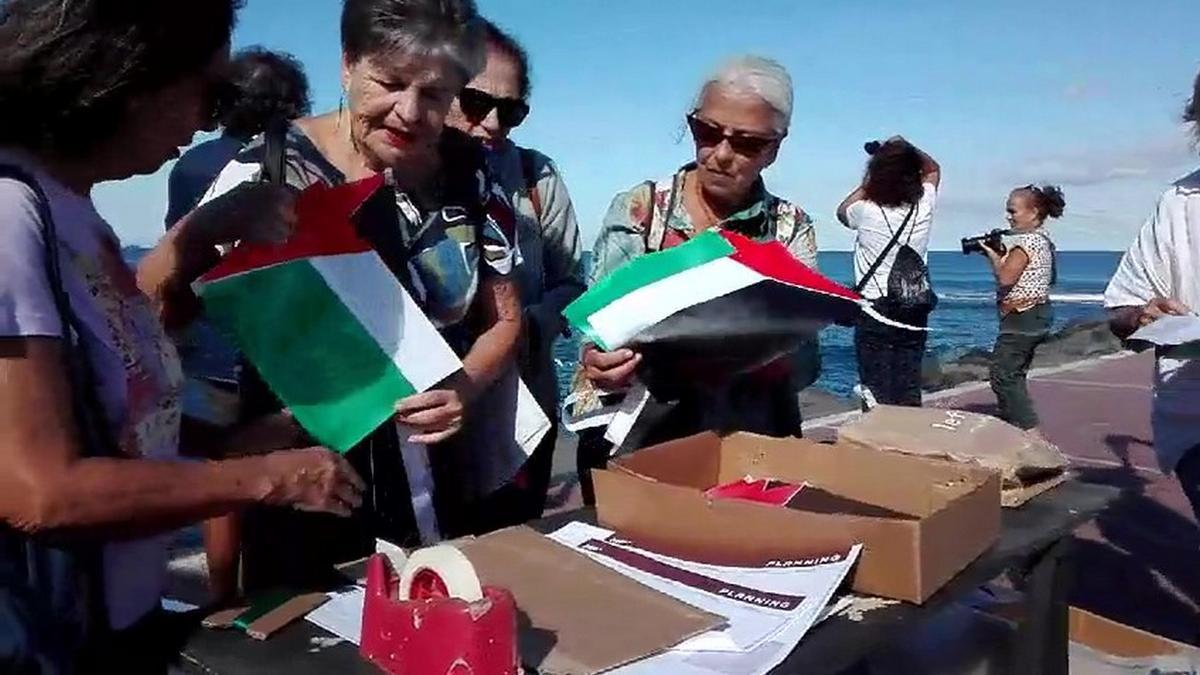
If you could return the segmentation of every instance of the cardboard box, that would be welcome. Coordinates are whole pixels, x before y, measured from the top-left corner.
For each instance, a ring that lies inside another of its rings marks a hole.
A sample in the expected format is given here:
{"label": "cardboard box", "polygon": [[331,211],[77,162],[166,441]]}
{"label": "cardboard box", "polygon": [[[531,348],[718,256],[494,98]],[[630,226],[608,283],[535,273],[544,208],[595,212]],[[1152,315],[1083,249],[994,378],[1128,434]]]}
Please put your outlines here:
{"label": "cardboard box", "polygon": [[[668,553],[717,564],[752,564],[817,556],[857,542],[865,547],[852,578],[857,592],[922,603],[996,541],[1000,525],[999,474],[978,467],[872,450],[851,444],[822,444],[800,439],[776,439],[740,433],[724,438],[708,433],[644,449],[615,460],[594,474],[600,523],[633,540]],[[791,509],[738,501],[711,501],[703,490],[747,476],[808,483],[843,501],[827,509],[829,500],[806,501],[804,492]],[[862,509],[848,508],[846,504],[861,503]],[[880,508],[893,513],[882,517]]]}

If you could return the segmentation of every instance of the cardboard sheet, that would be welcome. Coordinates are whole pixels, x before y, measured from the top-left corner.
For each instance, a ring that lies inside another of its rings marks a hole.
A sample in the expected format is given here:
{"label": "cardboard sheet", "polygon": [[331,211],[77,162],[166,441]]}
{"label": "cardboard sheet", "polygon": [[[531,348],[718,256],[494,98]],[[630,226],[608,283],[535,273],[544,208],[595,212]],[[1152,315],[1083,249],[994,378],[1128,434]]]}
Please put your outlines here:
{"label": "cardboard sheet", "polygon": [[523,663],[546,675],[580,675],[603,672],[658,652],[723,624],[725,620],[645,587],[528,528],[521,527],[504,530],[460,545],[485,585],[507,588],[515,597],[519,608],[520,650]]}

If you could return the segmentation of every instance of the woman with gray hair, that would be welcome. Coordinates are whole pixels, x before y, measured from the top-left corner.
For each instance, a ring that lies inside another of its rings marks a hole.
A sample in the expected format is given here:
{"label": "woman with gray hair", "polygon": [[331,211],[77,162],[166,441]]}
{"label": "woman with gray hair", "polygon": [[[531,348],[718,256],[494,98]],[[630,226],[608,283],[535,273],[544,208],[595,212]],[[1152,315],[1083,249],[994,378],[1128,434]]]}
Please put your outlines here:
{"label": "woman with gray hair", "polygon": [[[784,67],[771,59],[742,55],[726,62],[706,79],[686,120],[695,144],[695,159],[661,180],[645,182],[615,196],[593,249],[593,264],[588,281],[591,286],[622,265],[642,255],[678,245],[707,230],[727,230],[761,241],[781,241],[795,258],[816,268],[816,243],[812,221],[801,208],[768,192],[760,174],[775,161],[789,127],[793,104],[792,81]],[[668,440],[704,430],[749,431],[777,436],[799,435],[802,427],[796,393],[815,378],[817,356],[814,342],[798,352],[802,357],[776,362],[715,389],[686,388],[672,414],[652,431],[645,442]],[[584,345],[576,391],[621,391],[630,385],[642,357],[629,348],[606,353],[591,345]],[[589,434],[580,441],[579,471],[586,501],[593,500],[589,470],[606,462],[609,445]]]}
{"label": "woman with gray hair", "polygon": [[[435,389],[398,401],[396,421],[415,432],[409,442],[431,446],[435,506],[442,535],[453,536],[468,529],[462,492],[471,470],[468,450],[453,442],[473,402],[513,361],[521,324],[521,310],[512,275],[515,262],[510,232],[503,231],[496,219],[511,225],[506,204],[497,204],[485,171],[485,158],[477,143],[443,125],[453,99],[483,67],[486,48],[482,24],[472,0],[345,0],[341,19],[343,104],[338,110],[299,120],[275,139],[271,131],[250,144],[218,177],[209,197],[268,172],[266,145],[284,147],[283,181],[299,190],[314,184],[338,185],[385,172],[396,199],[375,201],[358,216],[359,229],[463,361],[464,369]],[[406,547],[422,543],[395,425],[385,425],[346,455],[369,485],[364,505],[348,523],[279,509],[256,509],[245,513],[243,538],[233,522],[210,539],[209,553],[219,596],[233,591],[240,538],[244,547],[242,580],[247,589],[277,585],[304,586],[329,574],[334,563],[368,555],[378,537]],[[242,417],[274,416],[284,433],[301,433],[249,367],[242,379]]]}

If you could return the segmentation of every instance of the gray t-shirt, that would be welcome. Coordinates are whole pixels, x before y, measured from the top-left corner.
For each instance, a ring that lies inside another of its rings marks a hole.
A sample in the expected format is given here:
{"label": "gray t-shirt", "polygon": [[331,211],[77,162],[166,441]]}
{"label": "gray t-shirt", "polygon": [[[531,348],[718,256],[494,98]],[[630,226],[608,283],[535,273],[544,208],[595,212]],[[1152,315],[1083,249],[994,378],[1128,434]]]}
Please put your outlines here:
{"label": "gray t-shirt", "polygon": [[[82,341],[95,369],[99,397],[122,455],[132,458],[171,460],[178,458],[180,370],[178,359],[146,297],[138,291],[133,273],[121,259],[119,240],[88,197],[76,194],[38,169],[29,159],[12,152],[0,150],[0,163],[16,165],[35,175],[46,194],[57,229],[64,287],[83,328]],[[46,270],[42,231],[34,192],[22,183],[0,178],[0,337],[62,336],[63,326],[51,296]],[[126,628],[158,605],[165,585],[168,537],[164,535],[106,545],[104,553],[106,598],[113,628]]]}

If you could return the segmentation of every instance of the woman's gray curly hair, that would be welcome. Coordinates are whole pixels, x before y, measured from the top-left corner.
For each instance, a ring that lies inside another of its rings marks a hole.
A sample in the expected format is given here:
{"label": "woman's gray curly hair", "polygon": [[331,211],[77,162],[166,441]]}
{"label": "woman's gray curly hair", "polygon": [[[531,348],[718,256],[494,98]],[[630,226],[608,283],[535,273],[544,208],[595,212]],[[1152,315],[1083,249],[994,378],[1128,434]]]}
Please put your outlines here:
{"label": "woman's gray curly hair", "polygon": [[464,85],[484,69],[486,58],[486,40],[483,21],[477,11],[474,0],[344,0],[341,22],[341,37],[344,57],[352,63],[369,56],[401,54],[445,59],[454,66]]}
{"label": "woman's gray curly hair", "polygon": [[754,95],[769,105],[777,114],[776,132],[786,133],[789,127],[793,109],[794,97],[792,79],[784,66],[772,59],[751,55],[741,55],[723,62],[706,78],[696,98],[694,108],[699,108],[705,93],[709,87],[717,85],[734,92]]}

